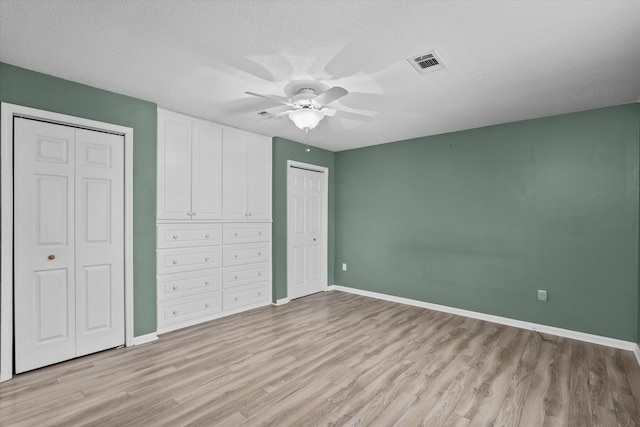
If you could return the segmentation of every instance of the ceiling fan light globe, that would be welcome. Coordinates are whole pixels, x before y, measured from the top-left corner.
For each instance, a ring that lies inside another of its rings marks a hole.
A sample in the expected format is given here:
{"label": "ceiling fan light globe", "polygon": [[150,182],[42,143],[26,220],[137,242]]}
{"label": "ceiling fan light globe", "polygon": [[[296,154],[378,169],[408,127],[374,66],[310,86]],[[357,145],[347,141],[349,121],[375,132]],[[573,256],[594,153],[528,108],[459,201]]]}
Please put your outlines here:
{"label": "ceiling fan light globe", "polygon": [[303,130],[308,129],[310,130],[315,128],[318,124],[324,117],[324,114],[320,111],[315,109],[305,108],[301,108],[290,112],[289,115],[290,120],[292,120],[297,127]]}

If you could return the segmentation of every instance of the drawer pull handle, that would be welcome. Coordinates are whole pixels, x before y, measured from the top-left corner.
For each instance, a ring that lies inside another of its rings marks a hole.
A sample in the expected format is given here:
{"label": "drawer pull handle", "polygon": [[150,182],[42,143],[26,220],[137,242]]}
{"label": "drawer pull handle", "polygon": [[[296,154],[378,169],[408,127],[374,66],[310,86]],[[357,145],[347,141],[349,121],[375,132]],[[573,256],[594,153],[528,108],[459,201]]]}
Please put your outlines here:
{"label": "drawer pull handle", "polygon": [[178,239],[178,235],[173,235],[173,239],[175,240]]}
{"label": "drawer pull handle", "polygon": [[260,276],[263,274],[260,272],[258,272],[257,275]]}
{"label": "drawer pull handle", "polygon": [[209,285],[210,282],[207,280],[203,283],[206,285]]}
{"label": "drawer pull handle", "polygon": [[234,234],[235,237],[238,237],[239,235],[238,231],[237,233],[236,231]]}
{"label": "drawer pull handle", "polygon": [[178,313],[178,311],[177,310],[173,310],[172,314],[175,315],[179,314]]}
{"label": "drawer pull handle", "polygon": [[262,296],[262,292],[258,292],[258,296]]}
{"label": "drawer pull handle", "polygon": [[197,212],[193,212],[192,215],[195,216],[197,215]]}
{"label": "drawer pull handle", "polygon": [[237,280],[238,278],[237,274],[235,277],[234,275],[234,280]]}
{"label": "drawer pull handle", "polygon": [[260,252],[258,252],[258,256],[261,256],[263,254]]}
{"label": "drawer pull handle", "polygon": [[248,213],[248,216],[252,216],[252,213]]}
{"label": "drawer pull handle", "polygon": [[209,303],[205,304],[205,308],[209,308],[209,304],[207,304]]}
{"label": "drawer pull handle", "polygon": [[172,262],[175,266],[178,262],[177,260],[173,260]]}
{"label": "drawer pull handle", "polygon": [[209,257],[205,257],[205,261],[209,261],[211,259]]}
{"label": "drawer pull handle", "polygon": [[234,258],[238,258],[238,254],[236,254],[235,253]]}
{"label": "drawer pull handle", "polygon": [[172,289],[174,290],[178,290],[178,286],[173,286]]}
{"label": "drawer pull handle", "polygon": [[238,301],[238,297],[236,297],[235,296],[234,301]]}
{"label": "drawer pull handle", "polygon": [[210,236],[210,234],[205,234],[205,238],[209,238]]}
{"label": "drawer pull handle", "polygon": [[258,232],[258,236],[261,236],[262,234],[262,232]]}

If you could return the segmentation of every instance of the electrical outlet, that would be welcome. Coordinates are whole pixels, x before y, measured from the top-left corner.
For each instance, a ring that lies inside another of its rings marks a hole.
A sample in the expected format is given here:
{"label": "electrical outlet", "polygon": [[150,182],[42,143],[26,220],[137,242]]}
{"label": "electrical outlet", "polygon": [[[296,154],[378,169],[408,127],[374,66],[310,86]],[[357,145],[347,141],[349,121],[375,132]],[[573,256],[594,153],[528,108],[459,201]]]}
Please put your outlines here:
{"label": "electrical outlet", "polygon": [[347,265],[346,263],[342,263],[342,271],[347,271]]}
{"label": "electrical outlet", "polygon": [[542,302],[546,302],[547,300],[547,291],[545,290],[538,290],[537,293],[537,300]]}

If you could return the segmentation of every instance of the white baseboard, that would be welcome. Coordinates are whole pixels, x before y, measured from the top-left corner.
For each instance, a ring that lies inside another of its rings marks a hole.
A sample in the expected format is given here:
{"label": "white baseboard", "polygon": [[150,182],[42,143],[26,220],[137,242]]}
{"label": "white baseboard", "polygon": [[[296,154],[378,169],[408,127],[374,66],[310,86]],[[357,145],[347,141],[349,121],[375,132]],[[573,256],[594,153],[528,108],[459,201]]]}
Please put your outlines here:
{"label": "white baseboard", "polygon": [[280,306],[286,304],[290,302],[290,299],[288,298],[281,298],[283,299],[279,299],[274,303],[271,304],[274,306]]}
{"label": "white baseboard", "polygon": [[133,338],[133,345],[135,346],[145,344],[154,341],[158,339],[157,333],[152,333],[148,334],[139,336]]}
{"label": "white baseboard", "polygon": [[335,290],[379,299],[444,312],[491,322],[563,337],[630,351],[633,351],[640,365],[640,349],[637,343],[565,329],[528,322],[514,319],[446,306],[400,297],[337,285],[328,286],[328,290]]}

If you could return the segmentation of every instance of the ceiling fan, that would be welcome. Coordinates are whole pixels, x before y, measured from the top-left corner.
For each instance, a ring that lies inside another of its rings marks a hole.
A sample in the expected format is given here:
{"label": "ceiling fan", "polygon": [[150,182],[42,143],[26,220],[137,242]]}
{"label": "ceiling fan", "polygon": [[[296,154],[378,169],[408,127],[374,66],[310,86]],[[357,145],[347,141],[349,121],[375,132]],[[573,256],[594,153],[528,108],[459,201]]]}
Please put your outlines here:
{"label": "ceiling fan", "polygon": [[373,119],[372,117],[367,115],[335,109],[326,105],[348,94],[347,90],[341,87],[335,86],[317,95],[315,88],[305,87],[298,89],[291,99],[277,97],[273,96],[263,95],[251,92],[244,92],[250,95],[270,100],[291,107],[291,109],[275,114],[281,116],[287,115],[294,123],[297,127],[307,132],[315,128],[322,119],[327,116],[330,117],[336,115],[349,119],[363,121],[369,121]]}

